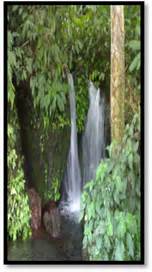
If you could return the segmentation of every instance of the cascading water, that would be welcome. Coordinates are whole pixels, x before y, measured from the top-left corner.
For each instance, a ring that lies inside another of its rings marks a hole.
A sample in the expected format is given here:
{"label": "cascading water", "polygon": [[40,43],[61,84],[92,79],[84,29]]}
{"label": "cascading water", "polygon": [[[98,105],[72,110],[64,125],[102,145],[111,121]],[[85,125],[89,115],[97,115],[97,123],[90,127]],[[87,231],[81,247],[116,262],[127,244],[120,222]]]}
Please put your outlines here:
{"label": "cascading water", "polygon": [[71,125],[71,130],[70,149],[68,157],[67,165],[64,177],[63,184],[62,199],[60,203],[60,207],[63,213],[72,213],[80,210],[80,201],[81,189],[85,182],[90,180],[95,177],[95,173],[98,165],[100,161],[104,156],[105,143],[104,138],[104,98],[100,96],[100,89],[96,89],[92,82],[89,82],[89,97],[90,103],[86,123],[85,131],[83,136],[82,145],[82,163],[83,185],[81,181],[81,177],[78,154],[77,132],[76,123],[76,116],[75,93],[73,79],[72,75],[68,74],[69,93],[70,103]]}
{"label": "cascading water", "polygon": [[75,97],[75,93],[73,79],[72,74],[69,73],[68,76],[69,92],[70,104],[71,124],[71,132],[70,145],[70,149],[68,157],[67,166],[63,182],[63,192],[62,199],[60,205],[61,208],[63,212],[69,211],[72,213],[80,210],[80,203],[81,183],[81,178],[79,162],[78,153],[77,135],[76,120],[76,112]]}
{"label": "cascading water", "polygon": [[100,89],[96,89],[92,82],[89,82],[89,100],[90,102],[89,107],[86,124],[85,131],[83,136],[82,145],[82,149],[83,171],[83,184],[84,186],[85,182],[90,180],[94,178],[97,167],[100,161],[104,156],[105,143],[104,138],[104,98],[100,96]]}

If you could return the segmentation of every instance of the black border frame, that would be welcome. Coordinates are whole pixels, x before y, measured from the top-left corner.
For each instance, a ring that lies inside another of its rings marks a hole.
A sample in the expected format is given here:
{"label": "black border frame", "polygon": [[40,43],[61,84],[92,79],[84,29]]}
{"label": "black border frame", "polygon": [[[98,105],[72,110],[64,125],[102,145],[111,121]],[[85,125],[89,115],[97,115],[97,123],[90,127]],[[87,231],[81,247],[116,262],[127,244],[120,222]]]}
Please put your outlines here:
{"label": "black border frame", "polygon": [[[91,265],[97,264],[96,265],[131,265],[145,264],[145,244],[144,231],[145,225],[144,227],[145,222],[144,203],[144,1],[105,1],[107,2],[99,1],[100,2],[94,1],[78,1],[80,2],[72,1],[69,2],[65,1],[64,2],[58,1],[47,2],[39,1],[41,2],[35,1],[3,1],[4,21],[4,183],[3,181],[4,189],[4,255],[3,259],[5,264],[11,264],[15,265],[19,264],[24,265],[54,265],[52,264],[61,265],[71,264],[84,265],[88,264]],[[10,5],[53,5],[57,4],[66,5],[78,5],[84,3],[90,5],[135,5],[140,5],[140,15],[141,20],[140,24],[141,36],[141,68],[140,72],[141,76],[141,83],[140,81],[141,87],[141,155],[140,159],[141,175],[141,232],[141,239],[140,243],[141,249],[141,259],[137,261],[9,261],[7,258],[7,252],[8,254],[7,247],[7,91],[6,93],[7,87],[7,6]]]}

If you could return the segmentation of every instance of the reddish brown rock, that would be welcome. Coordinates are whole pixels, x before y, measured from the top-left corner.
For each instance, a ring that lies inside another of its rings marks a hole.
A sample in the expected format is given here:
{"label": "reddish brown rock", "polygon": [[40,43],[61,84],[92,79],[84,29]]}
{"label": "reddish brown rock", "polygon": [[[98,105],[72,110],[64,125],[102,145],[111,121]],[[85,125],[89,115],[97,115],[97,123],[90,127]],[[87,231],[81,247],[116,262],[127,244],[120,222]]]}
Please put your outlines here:
{"label": "reddish brown rock", "polygon": [[36,192],[34,188],[30,188],[29,190],[28,188],[28,193],[30,206],[31,210],[31,227],[33,232],[38,230],[41,226],[41,199],[37,192]]}

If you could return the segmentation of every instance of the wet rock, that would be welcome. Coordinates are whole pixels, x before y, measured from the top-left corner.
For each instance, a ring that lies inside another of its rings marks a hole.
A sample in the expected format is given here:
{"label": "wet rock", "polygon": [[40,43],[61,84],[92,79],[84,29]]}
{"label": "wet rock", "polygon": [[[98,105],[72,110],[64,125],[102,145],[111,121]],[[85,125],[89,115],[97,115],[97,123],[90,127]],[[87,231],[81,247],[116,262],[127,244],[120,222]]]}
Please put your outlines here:
{"label": "wet rock", "polygon": [[30,206],[31,212],[31,226],[33,233],[36,229],[37,231],[41,226],[41,199],[38,194],[35,190],[34,188],[30,188],[29,190],[28,188],[28,193]]}
{"label": "wet rock", "polygon": [[43,211],[43,224],[46,230],[51,236],[51,237],[56,238],[60,236],[60,227],[61,229],[60,215],[59,210],[54,201],[50,201],[44,206]]}

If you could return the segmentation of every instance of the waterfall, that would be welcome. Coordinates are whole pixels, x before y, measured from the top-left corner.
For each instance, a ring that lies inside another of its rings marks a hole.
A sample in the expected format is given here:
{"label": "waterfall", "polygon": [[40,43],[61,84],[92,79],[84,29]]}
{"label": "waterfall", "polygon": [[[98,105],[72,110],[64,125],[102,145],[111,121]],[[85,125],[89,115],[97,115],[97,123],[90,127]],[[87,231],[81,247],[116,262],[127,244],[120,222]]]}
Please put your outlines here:
{"label": "waterfall", "polygon": [[88,181],[95,177],[95,173],[98,165],[100,161],[104,156],[104,151],[105,147],[104,140],[104,98],[100,94],[100,89],[96,89],[92,82],[89,82],[89,100],[90,102],[87,117],[85,129],[82,142],[82,166],[83,180],[81,183],[81,178],[79,162],[78,153],[77,133],[76,122],[76,114],[75,93],[73,79],[72,75],[68,73],[69,95],[70,105],[71,127],[70,149],[69,151],[66,169],[62,185],[62,198],[60,204],[60,209],[62,213],[68,214],[73,213],[80,210],[80,198],[82,185],[84,185],[86,181]]}
{"label": "waterfall", "polygon": [[69,72],[68,76],[69,92],[70,106],[71,126],[70,151],[69,149],[69,151],[67,165],[64,177],[63,184],[63,191],[60,206],[63,212],[69,211],[72,212],[79,211],[80,207],[80,203],[81,183],[81,178],[79,162],[78,153],[77,133],[76,122],[76,112],[75,95],[75,91],[74,87],[73,78],[71,74]]}
{"label": "waterfall", "polygon": [[83,137],[82,143],[82,147],[83,175],[83,184],[84,186],[85,182],[90,180],[94,178],[97,167],[100,161],[104,156],[104,147],[105,149],[104,142],[104,98],[100,96],[100,89],[96,89],[92,82],[89,82],[89,108],[86,123],[85,131]]}

